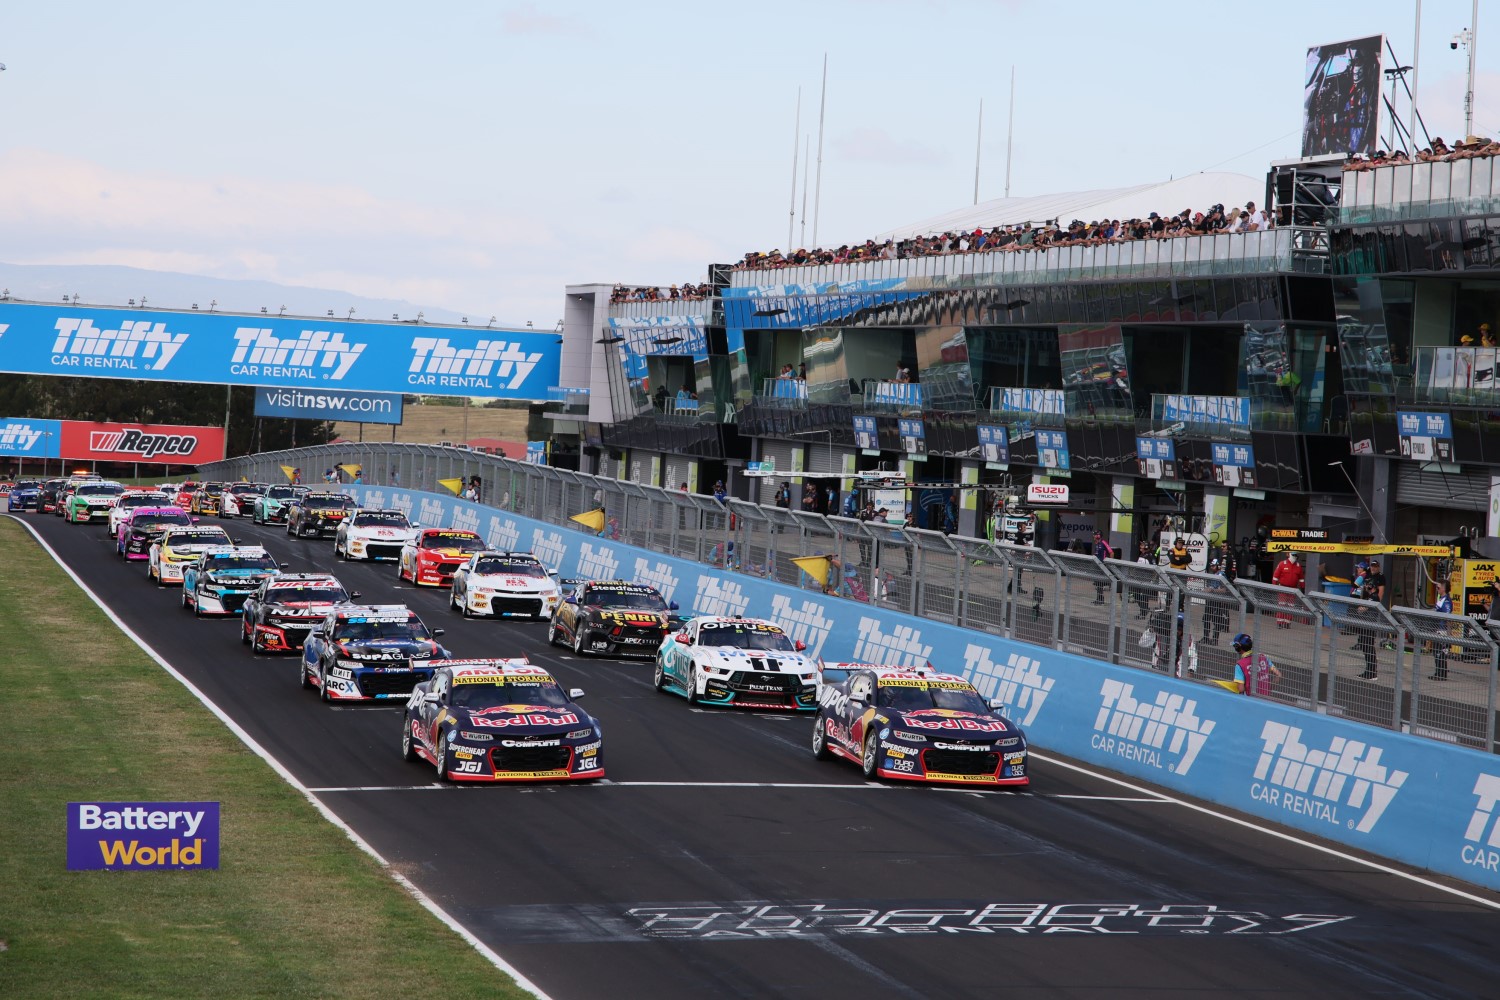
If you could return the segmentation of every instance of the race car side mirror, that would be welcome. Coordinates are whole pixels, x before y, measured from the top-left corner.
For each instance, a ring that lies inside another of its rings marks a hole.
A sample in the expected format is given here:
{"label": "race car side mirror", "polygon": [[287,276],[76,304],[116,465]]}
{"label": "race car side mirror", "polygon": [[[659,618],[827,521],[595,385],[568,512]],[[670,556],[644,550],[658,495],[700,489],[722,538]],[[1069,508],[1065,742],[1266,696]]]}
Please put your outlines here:
{"label": "race car side mirror", "polygon": [[679,602],[673,601],[668,603],[668,609],[672,611],[680,610]]}
{"label": "race car side mirror", "polygon": [[200,519],[197,517],[190,517],[190,523],[195,524],[199,523]]}
{"label": "race car side mirror", "polygon": [[675,640],[678,644],[687,645],[692,645],[692,638],[684,633],[676,633]]}
{"label": "race car side mirror", "polygon": [[424,693],[422,700],[428,704],[436,704],[441,700],[441,696],[440,692],[431,691]]}
{"label": "race car side mirror", "polygon": [[434,636],[440,636],[444,634],[446,630],[441,628],[437,628],[432,630],[431,634]]}
{"label": "race car side mirror", "polygon": [[350,596],[352,600],[358,600],[363,596],[361,592],[355,591],[351,592]]}
{"label": "race car side mirror", "polygon": [[568,696],[571,701],[585,696],[585,691],[581,688],[571,688],[568,692]]}
{"label": "race car side mirror", "polygon": [[284,570],[289,568],[289,563],[284,562],[278,564],[280,569]]}
{"label": "race car side mirror", "polygon": [[798,652],[805,651],[807,647],[805,642],[801,640],[796,640],[794,643],[794,647]]}
{"label": "race car side mirror", "polygon": [[565,603],[573,605],[577,605],[578,601],[577,596],[573,594],[569,594],[565,599]]}
{"label": "race car side mirror", "polygon": [[1006,713],[1006,706],[1002,699],[996,698],[988,701],[988,706],[994,711],[1002,715]]}

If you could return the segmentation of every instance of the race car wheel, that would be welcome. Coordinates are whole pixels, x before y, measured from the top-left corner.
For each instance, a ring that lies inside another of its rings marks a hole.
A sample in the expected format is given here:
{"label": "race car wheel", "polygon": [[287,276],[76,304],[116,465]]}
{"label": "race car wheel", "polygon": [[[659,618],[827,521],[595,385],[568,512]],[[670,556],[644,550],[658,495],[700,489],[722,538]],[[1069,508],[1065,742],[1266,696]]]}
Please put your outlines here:
{"label": "race car wheel", "polygon": [[555,614],[549,621],[547,636],[548,645],[558,645],[559,633]]}
{"label": "race car wheel", "polygon": [[299,663],[299,674],[300,686],[304,689],[310,689],[314,686],[311,681],[305,660]]}
{"label": "race car wheel", "polygon": [[878,737],[873,733],[866,735],[862,756],[862,771],[867,779],[875,779],[877,775],[878,751]]}
{"label": "race car wheel", "polygon": [[816,717],[812,740],[812,749],[815,759],[820,760],[830,759],[832,755],[827,746],[826,720],[822,712],[819,712]]}
{"label": "race car wheel", "polygon": [[437,760],[436,767],[438,780],[445,782],[449,780],[449,775],[447,763],[447,756],[449,740],[449,734],[445,732],[440,738],[435,755]]}
{"label": "race car wheel", "polygon": [[415,751],[411,728],[412,723],[409,715],[403,713],[403,730],[401,744],[402,759],[409,762],[418,759]]}
{"label": "race car wheel", "polygon": [[252,634],[249,641],[252,653],[257,654],[261,654],[266,651],[260,637],[260,633],[256,630],[252,628]]}
{"label": "race car wheel", "polygon": [[242,621],[242,624],[240,640],[243,645],[251,645],[251,640],[250,635],[246,628],[247,622]]}
{"label": "race car wheel", "polygon": [[572,647],[574,653],[580,657],[588,655],[584,649],[584,639],[585,629],[581,624],[575,623]]}
{"label": "race car wheel", "polygon": [[667,685],[666,675],[664,666],[659,657],[655,663],[653,678],[653,685],[657,691],[665,692]]}
{"label": "race car wheel", "polygon": [[195,599],[192,604],[195,617],[199,618],[203,617],[203,613],[200,602]]}
{"label": "race car wheel", "polygon": [[188,593],[185,588],[180,595],[181,606],[185,609],[189,607]]}
{"label": "race car wheel", "polygon": [[690,704],[697,704],[699,700],[698,687],[698,674],[696,665],[693,665],[690,669],[687,686],[687,696]]}
{"label": "race car wheel", "polygon": [[328,686],[328,677],[327,673],[320,664],[319,669],[319,676],[320,682],[319,686],[320,698],[323,702],[327,703],[331,701]]}

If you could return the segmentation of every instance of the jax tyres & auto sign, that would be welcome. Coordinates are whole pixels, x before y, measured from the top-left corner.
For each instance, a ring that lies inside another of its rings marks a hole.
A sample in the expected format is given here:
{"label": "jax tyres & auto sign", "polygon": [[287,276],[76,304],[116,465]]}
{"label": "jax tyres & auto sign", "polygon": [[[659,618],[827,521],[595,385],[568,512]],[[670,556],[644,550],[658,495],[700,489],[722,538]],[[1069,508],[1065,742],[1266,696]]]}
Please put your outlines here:
{"label": "jax tyres & auto sign", "polygon": [[212,802],[141,803],[137,802],[72,802],[67,807],[67,869],[75,871],[98,870],[139,870],[143,871],[217,869],[219,864],[220,803]]}

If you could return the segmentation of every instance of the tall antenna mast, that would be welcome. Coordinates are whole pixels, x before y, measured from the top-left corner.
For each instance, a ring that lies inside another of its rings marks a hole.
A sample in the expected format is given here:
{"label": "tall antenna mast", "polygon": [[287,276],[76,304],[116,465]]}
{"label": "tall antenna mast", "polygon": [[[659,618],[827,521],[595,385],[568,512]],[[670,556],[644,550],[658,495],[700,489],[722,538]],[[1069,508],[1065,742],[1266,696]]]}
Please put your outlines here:
{"label": "tall antenna mast", "polygon": [[976,139],[976,159],[973,204],[977,205],[979,191],[980,169],[980,161],[982,145],[983,99],[979,100],[979,112]]}
{"label": "tall antenna mast", "polygon": [[819,128],[818,132],[819,140],[817,158],[816,186],[814,200],[813,245],[816,249],[818,241],[818,225],[820,208],[821,188],[821,170],[823,159],[824,119],[826,104],[827,56],[826,51],[823,63],[822,86],[820,101]]}
{"label": "tall antenna mast", "polygon": [[1005,178],[1004,196],[1007,200],[1010,196],[1011,184],[1011,160],[1014,114],[1015,82],[1015,68],[1013,64],[1011,76],[1010,104],[1007,139],[1006,171]]}
{"label": "tall antenna mast", "polygon": [[810,133],[806,138],[806,153],[803,159],[803,174],[801,224],[801,235],[800,248],[805,248],[809,245],[806,241],[806,229],[808,174],[811,163],[811,151],[810,146],[811,138]]}
{"label": "tall antenna mast", "polygon": [[797,93],[796,116],[794,130],[794,154],[791,179],[791,191],[789,209],[789,228],[787,242],[787,252],[791,251],[796,213],[797,179],[798,167],[798,155],[800,151],[800,145],[797,141],[800,136],[800,110],[801,86],[799,85]]}
{"label": "tall antenna mast", "polygon": [[1420,51],[1421,15],[1421,0],[1416,0],[1415,7],[1415,19],[1411,81],[1409,96],[1410,102],[1408,132],[1415,152],[1415,129],[1417,122],[1417,97]]}

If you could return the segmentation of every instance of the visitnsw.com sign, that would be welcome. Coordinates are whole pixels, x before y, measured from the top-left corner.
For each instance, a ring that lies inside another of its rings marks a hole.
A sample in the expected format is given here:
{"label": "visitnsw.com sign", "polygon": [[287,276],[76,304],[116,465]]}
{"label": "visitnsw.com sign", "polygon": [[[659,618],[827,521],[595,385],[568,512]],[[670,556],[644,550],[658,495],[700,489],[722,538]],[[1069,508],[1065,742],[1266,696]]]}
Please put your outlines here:
{"label": "visitnsw.com sign", "polygon": [[546,400],[548,388],[558,384],[560,345],[555,333],[272,317],[94,308],[7,303],[0,306],[0,371],[25,374],[64,375],[253,386]]}
{"label": "visitnsw.com sign", "polygon": [[323,389],[312,391],[295,388],[269,387],[256,388],[254,411],[255,416],[387,424],[401,424],[403,417],[403,396],[399,394]]}
{"label": "visitnsw.com sign", "polygon": [[67,870],[158,870],[217,869],[219,865],[220,803],[212,802],[135,803],[131,802],[74,802],[68,804],[67,827]]}

